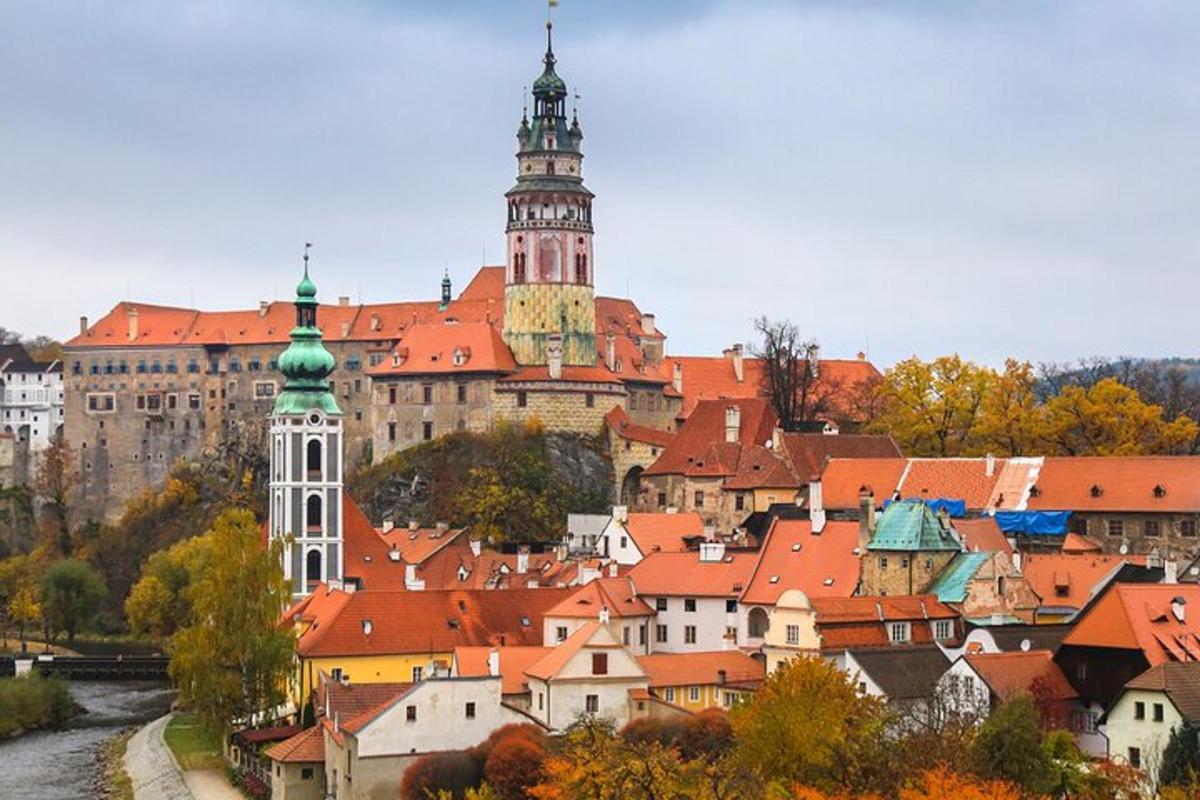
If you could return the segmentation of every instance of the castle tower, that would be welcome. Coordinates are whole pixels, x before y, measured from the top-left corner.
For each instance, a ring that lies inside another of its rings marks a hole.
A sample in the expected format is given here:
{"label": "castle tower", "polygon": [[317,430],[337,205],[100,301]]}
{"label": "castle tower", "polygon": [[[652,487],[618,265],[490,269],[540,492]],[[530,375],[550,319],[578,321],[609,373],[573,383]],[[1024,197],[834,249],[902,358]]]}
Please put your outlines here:
{"label": "castle tower", "polygon": [[316,287],[308,276],[306,247],[304,276],[297,288],[295,328],[290,333],[291,343],[279,358],[279,368],[285,379],[283,390],[277,397],[270,420],[270,441],[269,530],[272,537],[292,537],[285,549],[284,570],[297,597],[307,594],[316,582],[343,579],[342,413],[332,393],[328,379],[335,367],[334,357],[325,349],[317,322]]}
{"label": "castle tower", "polygon": [[567,85],[555,72],[551,23],[547,21],[547,46],[542,73],[533,84],[533,115],[523,115],[518,132],[518,175],[516,185],[506,193],[508,209],[505,305],[503,337],[521,365],[548,364],[547,350],[561,346],[562,364],[594,366],[597,357],[592,256],[592,193],[582,185],[581,129],[575,115],[568,124],[566,116]]}

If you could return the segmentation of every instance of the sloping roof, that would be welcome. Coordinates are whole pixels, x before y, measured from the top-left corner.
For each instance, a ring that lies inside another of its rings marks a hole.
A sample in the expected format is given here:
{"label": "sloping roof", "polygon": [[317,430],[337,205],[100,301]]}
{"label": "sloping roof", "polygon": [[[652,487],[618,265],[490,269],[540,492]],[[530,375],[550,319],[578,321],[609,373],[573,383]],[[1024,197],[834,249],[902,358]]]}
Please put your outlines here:
{"label": "sloping roof", "polygon": [[899,448],[891,437],[886,435],[863,435],[845,434],[831,435],[820,433],[789,433],[781,435],[782,449],[799,478],[806,482],[822,472],[827,460],[834,458],[860,459],[865,458],[900,458],[902,454]]}
{"label": "sloping roof", "polygon": [[1186,721],[1193,723],[1200,721],[1200,662],[1170,662],[1156,665],[1131,680],[1125,685],[1125,689],[1136,689],[1165,692],[1173,704]]}
{"label": "sloping roof", "polygon": [[1062,548],[1062,553],[1067,554],[1085,554],[1098,553],[1102,552],[1103,548],[1098,542],[1087,536],[1070,532],[1064,537]]}
{"label": "sloping roof", "polygon": [[[1200,661],[1200,586],[1184,584],[1118,584],[1113,586],[1081,616],[1074,628],[1063,640],[1063,645],[1109,648],[1142,651],[1150,665],[1173,661]],[[1172,609],[1172,603],[1177,597],[1183,601],[1183,620],[1177,618]]]}
{"label": "sloping roof", "polygon": [[938,518],[926,504],[921,502],[899,501],[889,505],[879,517],[867,548],[872,551],[954,551],[962,549],[948,530],[944,529]]}
{"label": "sloping roof", "polygon": [[1078,696],[1053,658],[1051,650],[1031,650],[1026,652],[970,653],[963,656],[972,669],[983,679],[993,694],[1002,699],[1007,699],[1017,694],[1028,693],[1047,700],[1068,700]]}
{"label": "sloping roof", "polygon": [[565,667],[572,657],[585,647],[603,626],[598,620],[584,624],[565,640],[554,647],[546,654],[524,670],[526,675],[544,680],[551,680]]}
{"label": "sloping roof", "polygon": [[860,556],[854,552],[858,545],[858,522],[828,521],[819,534],[813,534],[810,520],[776,518],[769,530],[749,584],[741,598],[742,603],[773,605],[785,590],[800,589],[809,597],[849,597],[857,588],[860,571]]}
{"label": "sloping roof", "polygon": [[937,646],[923,647],[853,650],[848,652],[862,669],[883,691],[889,700],[908,700],[932,697],[938,680],[950,666],[950,662]]}
{"label": "sloping roof", "polygon": [[633,421],[623,407],[615,406],[605,416],[606,422],[618,435],[630,440],[658,446],[663,448],[673,440],[675,433],[661,430],[637,423]]}
{"label": "sloping roof", "polygon": [[737,598],[745,590],[757,561],[756,554],[740,552],[727,553],[721,561],[702,561],[697,552],[677,553],[658,552],[647,556],[630,570],[629,575],[640,596],[681,596]]}
{"label": "sloping roof", "polygon": [[501,378],[498,382],[502,384],[513,383],[553,381],[567,383],[588,383],[621,384],[623,381],[621,376],[609,370],[601,361],[596,366],[578,366],[562,365],[560,377],[551,379],[548,366],[529,366],[519,367],[516,371]]}
{"label": "sloping roof", "polygon": [[1130,556],[1091,554],[1047,554],[1031,553],[1025,555],[1022,562],[1022,574],[1033,589],[1042,599],[1043,607],[1074,609],[1082,609],[1101,588],[1116,574],[1123,564],[1133,562]]}
{"label": "sloping roof", "polygon": [[343,506],[343,538],[345,551],[343,563],[344,576],[348,580],[358,579],[365,590],[399,590],[405,587],[405,565],[402,559],[393,560],[391,546],[373,525],[350,495],[345,494]]}
{"label": "sloping roof", "polygon": [[764,664],[739,650],[677,653],[657,653],[640,656],[636,659],[648,676],[650,688],[674,686],[709,685],[735,685],[741,688],[758,688],[765,676]]}
{"label": "sloping roof", "polygon": [[642,554],[646,556],[656,552],[686,552],[688,548],[683,538],[704,535],[704,520],[698,513],[692,512],[669,513],[653,512],[628,513],[624,526]]}
{"label": "sloping roof", "polygon": [[725,479],[724,486],[728,489],[737,489],[798,488],[802,482],[799,476],[784,459],[773,450],[762,445],[750,445],[741,447],[734,474]]}
{"label": "sloping roof", "polygon": [[1200,512],[1200,456],[1131,456],[1127,457],[1058,457],[1046,458],[1036,481],[1036,491],[1028,500],[1029,509],[1087,511]]}
{"label": "sloping roof", "polygon": [[957,519],[952,521],[952,525],[959,533],[969,551],[998,551],[1012,554],[1012,548],[993,516],[986,516],[978,518]]}
{"label": "sloping roof", "polygon": [[991,474],[988,474],[989,459],[984,458],[915,458],[910,461],[899,490],[903,498],[916,498],[923,499],[946,498],[964,500],[969,509],[986,509],[1003,467],[1004,459],[992,459],[991,464]]}
{"label": "sloping roof", "polygon": [[638,598],[629,577],[607,577],[593,580],[581,587],[569,597],[546,611],[544,616],[551,617],[578,618],[597,618],[601,610],[606,608],[612,618],[653,616],[655,612],[645,602]]}
{"label": "sloping roof", "polygon": [[873,495],[876,507],[894,495],[908,462],[901,458],[861,458],[845,459],[836,457],[827,461],[821,473],[823,504],[826,509],[858,509],[860,504],[860,491],[865,488]]}
{"label": "sloping roof", "polygon": [[288,763],[304,763],[323,762],[325,757],[323,728],[319,725],[315,725],[283,741],[278,743],[266,750],[265,755],[273,761]]}
{"label": "sloping roof", "polygon": [[369,724],[376,719],[384,712],[412,693],[419,690],[424,684],[419,682],[410,685],[403,691],[373,707],[367,709],[341,722],[340,727],[343,732],[358,733]]}
{"label": "sloping roof", "polygon": [[[727,476],[736,472],[740,446],[762,445],[771,440],[777,418],[769,402],[760,398],[743,398],[730,400],[708,400],[699,402],[689,417],[656,461],[644,471],[645,475],[675,474]],[[729,408],[738,409],[739,425],[736,442],[726,442],[726,413]]]}
{"label": "sloping roof", "polygon": [[331,717],[336,715],[343,719],[351,719],[367,709],[376,707],[406,692],[412,686],[411,682],[344,682],[331,679],[322,671],[313,699],[314,710],[318,717],[326,715],[326,709]]}
{"label": "sloping roof", "polygon": [[453,544],[466,532],[466,528],[431,528],[425,527],[414,529],[407,527],[395,527],[388,531],[377,531],[389,548],[399,551],[401,559],[408,564],[421,564],[444,548]]}
{"label": "sloping roof", "polygon": [[57,365],[56,369],[61,368],[61,362],[35,362],[25,347],[19,343],[0,344],[0,369],[7,372],[30,373],[47,371],[53,365]]}
{"label": "sloping roof", "polygon": [[368,371],[373,376],[435,375],[484,373],[508,373],[517,369],[517,364],[510,350],[501,337],[496,325],[483,322],[461,322],[452,324],[438,323],[413,325],[401,335],[390,355]]}
{"label": "sloping roof", "polygon": [[457,647],[453,656],[458,675],[466,677],[476,677],[489,675],[489,657],[493,649],[498,654],[502,694],[520,694],[526,691],[525,673],[527,669],[550,653],[555,648],[538,646],[496,647]]}
{"label": "sloping roof", "polygon": [[1028,647],[1034,649],[1044,649],[1057,652],[1062,640],[1073,627],[1069,624],[1060,623],[1056,624],[1018,624],[987,627],[988,632],[1001,651],[1008,652],[1023,650]]}
{"label": "sloping roof", "polygon": [[829,597],[811,597],[811,606],[816,616],[818,624],[835,624],[857,622],[877,622],[908,621],[928,619],[953,619],[959,616],[958,612],[941,602],[931,594],[920,595]]}
{"label": "sloping roof", "polygon": [[981,552],[961,553],[955,556],[938,576],[927,591],[937,596],[940,601],[950,603],[961,603],[965,601],[970,582],[981,567],[993,557],[994,552]]}
{"label": "sloping roof", "polygon": [[472,590],[442,590],[408,591],[374,590],[348,593],[318,587],[317,593],[347,596],[342,604],[317,610],[311,627],[298,639],[297,652],[302,657],[341,655],[359,656],[448,652],[459,646],[535,645],[541,643],[543,616],[546,610],[564,600],[571,590],[553,588],[521,589],[515,588],[502,591]]}

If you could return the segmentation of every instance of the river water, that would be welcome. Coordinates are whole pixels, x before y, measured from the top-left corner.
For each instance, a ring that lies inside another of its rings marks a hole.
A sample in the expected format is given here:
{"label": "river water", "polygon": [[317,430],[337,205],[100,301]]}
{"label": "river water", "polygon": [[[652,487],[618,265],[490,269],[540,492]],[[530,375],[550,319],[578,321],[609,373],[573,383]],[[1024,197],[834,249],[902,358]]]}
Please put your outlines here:
{"label": "river water", "polygon": [[103,742],[125,729],[160,717],[169,710],[173,694],[163,683],[113,682],[74,682],[69,686],[77,703],[87,709],[87,713],[76,716],[62,729],[33,732],[13,740],[0,742],[0,800],[88,800],[99,796],[95,789],[100,767],[96,757]]}

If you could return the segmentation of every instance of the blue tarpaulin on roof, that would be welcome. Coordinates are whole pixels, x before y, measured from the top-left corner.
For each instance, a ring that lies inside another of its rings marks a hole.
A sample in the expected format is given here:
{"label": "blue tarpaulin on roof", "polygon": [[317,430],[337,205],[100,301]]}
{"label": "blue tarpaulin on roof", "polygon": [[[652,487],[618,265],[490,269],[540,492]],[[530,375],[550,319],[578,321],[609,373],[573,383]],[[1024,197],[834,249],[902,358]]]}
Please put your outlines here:
{"label": "blue tarpaulin on roof", "polygon": [[996,510],[995,519],[1003,533],[1021,533],[1041,535],[1064,535],[1067,531],[1068,521],[1072,512],[1068,511],[1008,511]]}
{"label": "blue tarpaulin on roof", "polygon": [[[918,498],[905,498],[903,502],[924,502],[935,514],[944,509],[951,518],[965,518],[967,510],[965,501],[961,500],[944,498],[926,499]],[[885,501],[883,507],[886,509],[893,501],[889,499]]]}

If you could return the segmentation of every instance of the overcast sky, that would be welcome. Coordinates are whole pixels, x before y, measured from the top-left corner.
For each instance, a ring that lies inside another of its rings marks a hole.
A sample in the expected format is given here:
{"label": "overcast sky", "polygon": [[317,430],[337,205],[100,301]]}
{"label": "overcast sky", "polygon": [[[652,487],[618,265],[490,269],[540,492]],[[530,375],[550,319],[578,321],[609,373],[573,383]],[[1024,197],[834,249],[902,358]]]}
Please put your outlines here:
{"label": "overcast sky", "polygon": [[[913,2],[699,2],[563,0],[555,13],[559,73],[580,92],[587,184],[596,194],[596,280],[601,293],[630,296],[657,316],[673,353],[707,353],[748,337],[753,316],[789,317],[834,357],[866,350],[881,367],[913,353],[926,357],[955,351],[994,364],[1009,354],[1038,361],[1096,354],[1195,355],[1200,263],[1200,4],[1193,1]],[[540,72],[545,1],[373,2],[7,0],[0,38],[0,326],[69,337],[83,313],[96,319],[122,298],[223,310],[291,296],[303,241],[314,241],[314,277],[326,301],[344,293],[367,302],[435,298],[444,267],[460,289],[481,263],[503,262],[504,191],[511,185],[522,90]]]}

